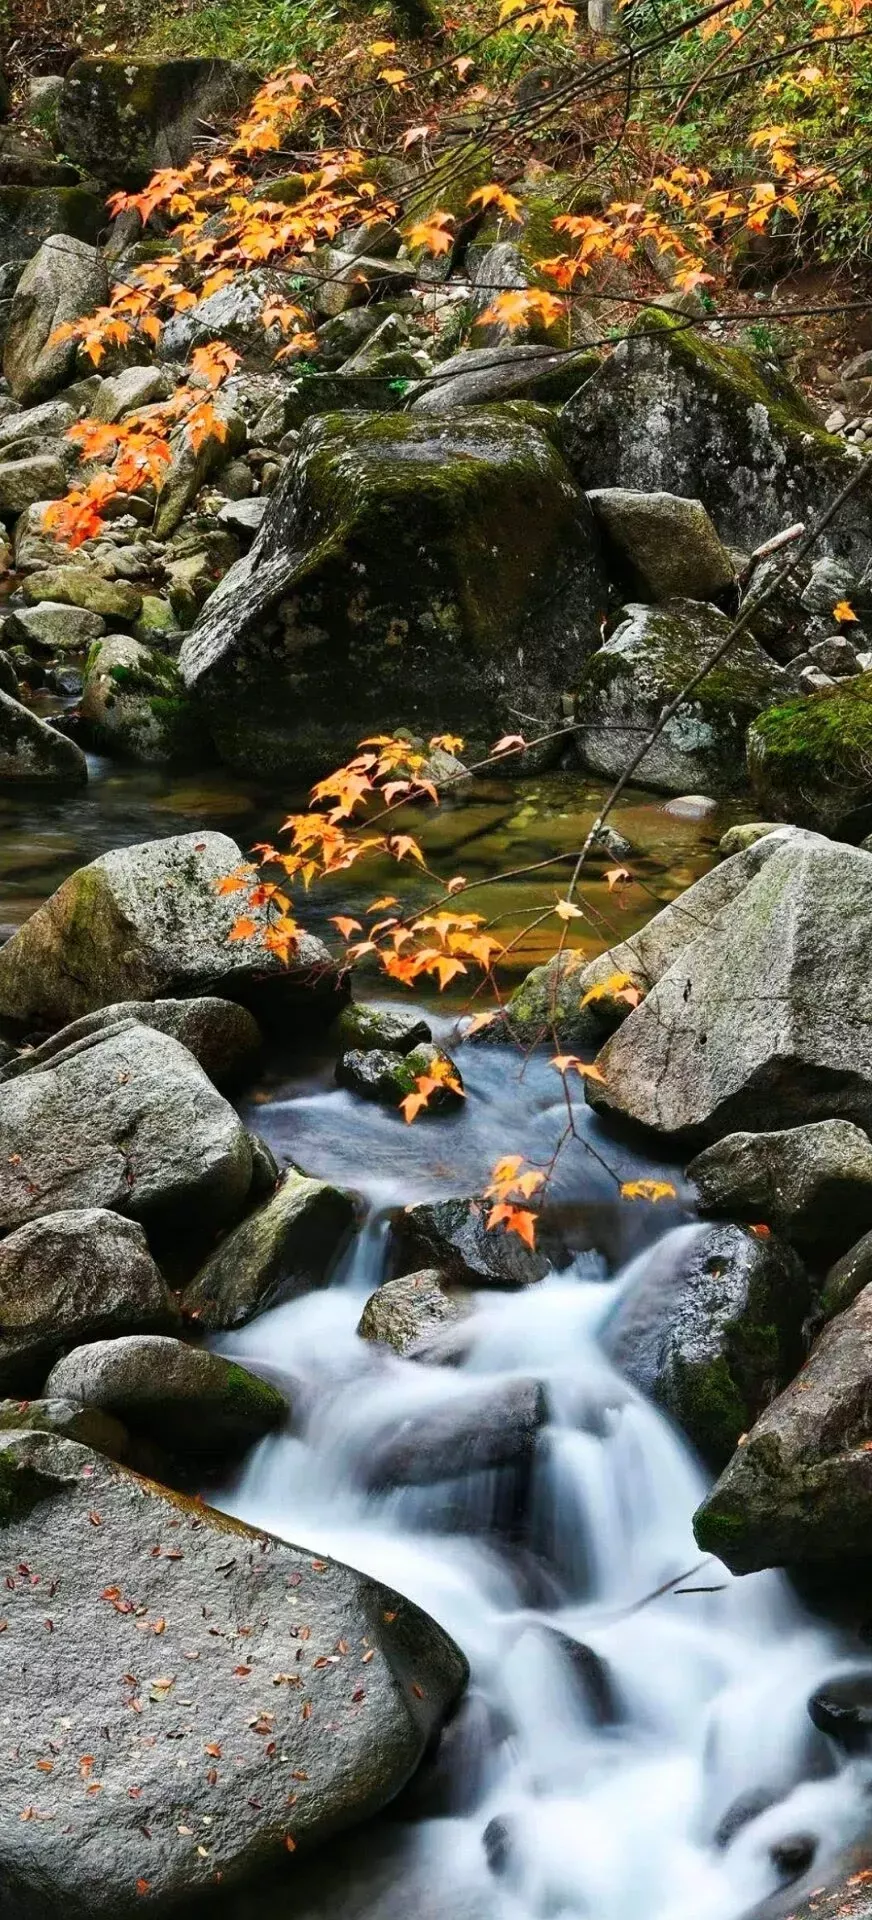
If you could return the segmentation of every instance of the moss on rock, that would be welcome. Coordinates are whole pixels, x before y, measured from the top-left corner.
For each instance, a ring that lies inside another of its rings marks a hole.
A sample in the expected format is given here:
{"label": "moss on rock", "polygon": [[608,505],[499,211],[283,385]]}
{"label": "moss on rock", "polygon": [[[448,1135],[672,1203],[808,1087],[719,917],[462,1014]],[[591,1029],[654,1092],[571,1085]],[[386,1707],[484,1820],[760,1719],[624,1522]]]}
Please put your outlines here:
{"label": "moss on rock", "polygon": [[747,736],[748,769],[754,793],[766,809],[781,819],[827,832],[834,830],[852,812],[872,803],[872,673],[866,673],[771,708],[752,723]]}

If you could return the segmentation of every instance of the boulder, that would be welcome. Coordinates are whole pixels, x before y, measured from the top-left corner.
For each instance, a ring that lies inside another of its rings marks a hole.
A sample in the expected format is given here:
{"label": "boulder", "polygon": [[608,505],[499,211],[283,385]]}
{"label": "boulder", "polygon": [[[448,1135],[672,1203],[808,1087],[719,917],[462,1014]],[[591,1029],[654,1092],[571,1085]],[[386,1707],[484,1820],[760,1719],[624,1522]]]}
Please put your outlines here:
{"label": "boulder", "polygon": [[0,1234],[61,1209],[101,1207],[138,1219],[156,1230],[214,1231],[240,1217],[252,1182],[251,1148],[240,1121],[185,1048],[170,1037],[132,1022],[78,1042],[47,1063],[0,1087]]}
{"label": "boulder", "polygon": [[[93,247],[108,221],[102,198],[84,185],[76,184],[73,170],[55,162],[35,166],[12,167],[0,156],[0,241],[0,260],[15,263],[19,270],[48,242],[59,236],[67,236]],[[9,182],[10,172],[39,173],[35,181]]]}
{"label": "boulder", "polygon": [[28,409],[20,410],[13,404],[13,411],[0,421],[0,449],[5,457],[13,457],[11,451],[24,440],[60,441],[77,419],[76,409],[59,397]]}
{"label": "boulder", "polygon": [[742,822],[728,829],[721,838],[718,844],[718,850],[721,855],[728,857],[744,851],[758,841],[779,830],[783,823],[778,821],[761,821],[759,822]]}
{"label": "boulder", "polygon": [[266,266],[250,270],[171,318],[163,329],[158,347],[160,357],[170,362],[186,361],[196,347],[213,340],[223,341],[243,356],[246,367],[265,369],[271,366],[282,338],[281,330],[275,325],[268,329],[263,326],[263,311],[266,303],[289,299],[288,276]]}
{"label": "boulder", "polygon": [[867,1134],[847,1121],[829,1120],[773,1132],[731,1134],[705,1150],[690,1163],[687,1174],[697,1187],[701,1212],[766,1223],[809,1257],[832,1256],[848,1249],[860,1234],[872,1228],[872,1145]]}
{"label": "boulder", "polygon": [[209,743],[203,724],[184,687],[177,664],[172,658],[127,635],[111,635],[97,642],[89,653],[80,710],[85,736],[94,749],[148,765],[186,765],[209,760]]}
{"label": "boulder", "polygon": [[105,632],[105,621],[98,613],[59,603],[38,601],[35,605],[17,609],[16,619],[25,630],[31,642],[52,652],[86,652],[93,642],[102,638]]}
{"label": "boulder", "polygon": [[[337,996],[336,970],[320,941],[305,935],[289,968],[265,949],[260,938],[230,943],[228,938],[239,911],[239,895],[219,895],[216,883],[242,865],[241,849],[226,835],[205,831],[114,849],[73,874],[0,951],[0,1015],[22,1026],[57,1026],[120,1000],[197,997],[215,992],[269,1012],[271,1004],[286,1017],[304,1005],[310,1019],[323,1006],[325,1018],[335,1011]],[[261,909],[250,910],[259,927],[267,925]]]}
{"label": "boulder", "polygon": [[48,398],[71,379],[77,352],[77,340],[51,341],[55,330],[88,314],[108,300],[107,269],[97,249],[67,234],[57,234],[46,240],[25,268],[13,296],[3,355],[3,372],[16,399],[25,407]]}
{"label": "boulder", "polygon": [[712,927],[690,943],[600,1052],[597,1063],[604,1080],[586,1082],[587,1099],[599,1111],[656,1129],[663,1136],[701,1146],[734,1131],[780,1129],[819,1119],[842,1118],[872,1129],[872,1036],[864,1017],[864,982],[872,923],[872,854],[812,836],[781,841],[776,834],[734,859],[745,862],[774,844],[776,851]]}
{"label": "boulder", "polygon": [[132,1445],[124,1427],[110,1415],[67,1400],[31,1399],[24,1401],[19,1398],[0,1401],[0,1432],[4,1436],[8,1433],[22,1431],[58,1434],[120,1462],[136,1465],[137,1461],[131,1460]]}
{"label": "boulder", "polygon": [[547,1397],[543,1385],[534,1379],[514,1378],[462,1388],[438,1404],[396,1419],[373,1437],[360,1466],[366,1485],[374,1489],[401,1486],[427,1486],[475,1472],[530,1465],[539,1429],[548,1419]]}
{"label": "boulder", "polygon": [[405,1208],[394,1220],[392,1236],[392,1266],[401,1275],[424,1267],[438,1269],[446,1284],[474,1289],[484,1288],[517,1289],[542,1279],[551,1268],[551,1261],[541,1247],[531,1251],[515,1234],[507,1234],[500,1228],[489,1231],[485,1223],[490,1203],[477,1197],[423,1203]]}
{"label": "boulder", "polygon": [[48,1062],[82,1038],[107,1031],[132,1020],[170,1036],[188,1050],[218,1088],[233,1087],[254,1069],[262,1049],[262,1034],[250,1010],[234,1002],[208,995],[185,1000],[125,1001],[110,1004],[71,1023],[38,1046],[28,1048],[0,1068],[0,1082],[6,1082]]}
{"label": "boulder", "polygon": [[748,772],[756,801],[777,817],[834,834],[857,811],[872,804],[872,673],[866,673],[773,706],[750,724],[747,741]]}
{"label": "boulder", "polygon": [[[48,1909],[107,1920],[140,1898],[162,1912],[201,1893],[214,1899],[216,1877],[255,1896],[264,1871],[288,1869],[289,1848],[303,1852],[378,1811],[404,1786],[461,1694],[467,1674],[464,1658],[435,1622],[375,1580],[302,1550],[145,1481],[52,1434],[8,1435],[2,1453],[5,1516],[14,1521],[15,1556],[53,1574],[52,1635],[46,1632],[47,1585],[17,1578],[4,1600],[9,1722],[1,1759],[5,1814],[0,1819],[0,1864],[21,1920],[42,1920]],[[24,1756],[36,1782],[25,1795],[47,1819],[20,1820]],[[80,1761],[93,1754],[100,1793],[86,1792]],[[135,1630],[142,1621],[162,1625],[158,1640]],[[51,1773],[33,1771],[47,1753],[53,1756]]]}
{"label": "boulder", "polygon": [[0,691],[0,785],[7,782],[35,783],[40,785],[69,786],[85,783],[88,777],[87,762],[80,748],[6,692]]}
{"label": "boulder", "polygon": [[846,1672],[836,1673],[817,1687],[809,1699],[808,1710],[813,1724],[840,1748],[842,1752],[851,1755],[867,1753],[872,1745],[872,1668],[860,1667]]}
{"label": "boulder", "polygon": [[563,403],[597,370],[600,358],[589,349],[572,353],[546,345],[529,343],[467,349],[441,362],[432,373],[416,383],[407,397],[411,412],[441,414],[454,408],[523,399],[554,405]]}
{"label": "boulder", "polygon": [[238,63],[217,59],[137,59],[88,56],[76,60],[66,73],[57,106],[59,148],[87,173],[111,187],[141,188],[156,169],[183,167],[191,157],[195,140],[204,129],[228,124],[243,114],[258,84],[257,72]]}
{"label": "boulder", "polygon": [[[179,428],[170,438],[171,457],[162,470],[155,509],[154,534],[157,539],[166,540],[173,534],[204,483],[221,469],[233,455],[245,446],[246,430],[244,420],[220,394],[214,404],[215,424],[195,449],[185,428]],[[210,569],[209,588],[215,583]]]}
{"label": "boulder", "polygon": [[[660,607],[630,604],[610,639],[586,662],[579,677],[576,746],[583,765],[597,775],[616,779],[645,737],[704,660],[730,631],[730,619],[713,607],[681,599]],[[695,787],[720,794],[745,784],[743,745],[748,724],[761,710],[778,699],[783,675],[749,633],[742,633],[665,726],[642,760],[636,777],[644,785],[680,795]]]}
{"label": "boulder", "polygon": [[820,1313],[823,1319],[830,1319],[850,1306],[860,1292],[872,1283],[872,1230],[865,1234],[831,1266],[825,1277],[820,1296]]}
{"label": "boulder", "polygon": [[336,1039],[343,1051],[366,1052],[381,1049],[405,1055],[414,1048],[431,1040],[431,1028],[420,1015],[408,1009],[379,1007],[350,1002],[341,1012],[331,1031],[331,1038]]}
{"label": "boulder", "polygon": [[[567,404],[561,419],[568,462],[585,489],[605,487],[686,495],[701,500],[723,541],[749,551],[796,520],[816,521],[855,472],[855,458],[839,437],[823,432],[803,395],[760,357],[720,345],[676,315],[651,306],[643,311],[609,358]],[[872,555],[872,543],[863,509],[839,517],[822,537],[823,548],[864,566]]]}
{"label": "boulder", "polygon": [[170,1330],[178,1321],[178,1311],[150,1254],[142,1225],[100,1208],[62,1210],[17,1229],[0,1242],[0,1393],[38,1391],[52,1362],[66,1349],[105,1335]]}
{"label": "boulder", "polygon": [[50,602],[85,610],[109,619],[134,620],[142,608],[142,595],[138,588],[127,581],[107,578],[94,567],[84,564],[61,564],[47,567],[30,576],[23,584],[24,599],[31,605]]}
{"label": "boulder", "polygon": [[287,1402],[274,1386],[225,1357],[160,1334],[130,1334],[77,1347],[54,1366],[45,1384],[46,1397],[64,1399],[111,1414],[130,1430],[180,1458],[215,1459],[246,1448],[287,1417]]}
{"label": "boulder", "polygon": [[11,520],[35,502],[60,498],[67,490],[67,477],[61,460],[53,453],[44,452],[30,454],[21,458],[0,459],[0,516]]}
{"label": "boulder", "polygon": [[121,420],[126,414],[168,399],[171,389],[170,381],[161,367],[137,365],[125,369],[118,374],[102,381],[94,399],[91,411],[93,417],[110,424]]}
{"label": "boulder", "polygon": [[868,1443],[868,1409],[872,1387],[872,1289],[867,1287],[849,1308],[826,1326],[801,1373],[760,1417],[695,1515],[694,1530],[701,1549],[715,1553],[734,1572],[743,1573],[773,1566],[843,1566],[868,1557],[872,1507],[872,1458]]}
{"label": "boulder", "polygon": [[437,1269],[424,1269],[388,1280],[374,1292],[367,1301],[357,1327],[358,1337],[391,1348],[402,1356],[415,1357],[415,1349],[420,1344],[426,1353],[427,1338],[447,1324],[466,1318],[472,1310],[468,1295],[449,1286]]}
{"label": "boulder", "polygon": [[[449,720],[469,738],[471,749],[487,748],[508,723],[513,705],[551,715],[599,638],[598,623],[605,594],[591,512],[544,433],[519,418],[469,410],[439,420],[332,415],[308,424],[277,488],[252,551],[224,579],[181,649],[180,662],[187,686],[199,697],[221,757],[238,769],[300,781],[331,769],[373,725],[381,732],[402,725],[428,736]],[[334,693],[339,679],[344,690],[340,709]]]}
{"label": "boulder", "polygon": [[603,487],[589,492],[588,497],[618,564],[636,591],[657,602],[679,599],[710,601],[737,589],[734,563],[721,541],[701,501],[665,492],[645,493],[628,489]]}
{"label": "boulder", "polygon": [[421,1112],[433,1115],[457,1109],[464,1097],[462,1080],[455,1064],[442,1049],[426,1041],[405,1053],[376,1048],[345,1052],[336,1063],[335,1076],[338,1085],[349,1089],[362,1097],[397,1109],[405,1097],[416,1092],[419,1077],[449,1076],[431,1093],[426,1108]]}
{"label": "boulder", "polygon": [[741,1226],[679,1227],[662,1238],[644,1261],[634,1263],[632,1280],[620,1296],[601,1333],[605,1351],[616,1366],[672,1416],[708,1463],[720,1469],[751,1424],[796,1371],[803,1357],[802,1327],[811,1302],[810,1284],[794,1252],[773,1236],[762,1239]]}
{"label": "boulder", "polygon": [[355,1210],[351,1194],[290,1168],[271,1197],[223,1240],[182,1294],[183,1312],[209,1331],[240,1326],[282,1300],[297,1297],[327,1284],[333,1264],[354,1224]]}

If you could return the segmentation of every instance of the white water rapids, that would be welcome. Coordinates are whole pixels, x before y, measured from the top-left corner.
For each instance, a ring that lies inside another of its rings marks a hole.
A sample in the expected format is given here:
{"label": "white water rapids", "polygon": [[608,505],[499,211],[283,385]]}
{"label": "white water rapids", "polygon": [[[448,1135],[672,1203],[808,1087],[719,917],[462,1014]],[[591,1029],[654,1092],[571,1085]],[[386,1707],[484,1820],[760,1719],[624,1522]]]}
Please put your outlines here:
{"label": "white water rapids", "polygon": [[[521,1096],[499,1085],[499,1064],[484,1054],[470,1073],[470,1109],[461,1119],[404,1129],[394,1118],[311,1083],[250,1117],[312,1171],[344,1179],[368,1195],[373,1211],[329,1288],[274,1309],[216,1345],[287,1382],[295,1428],[264,1440],[217,1498],[243,1519],[382,1578],[433,1614],[464,1649],[471,1666],[470,1694],[454,1735],[437,1816],[409,1821],[390,1867],[390,1888],[367,1872],[364,1839],[359,1884],[323,1912],[354,1920],[426,1920],[430,1913],[476,1920],[734,1920],[787,1883],[796,1847],[813,1859],[813,1886],[868,1819],[868,1767],[839,1757],[812,1725],[805,1706],[812,1690],[860,1650],[856,1641],[811,1618],[776,1573],[736,1580],[695,1547],[690,1523],[707,1479],[678,1433],[612,1370],[597,1345],[598,1327],[647,1255],[644,1249],[610,1280],[596,1254],[579,1254],[573,1267],[519,1294],[481,1293],[471,1343],[454,1367],[410,1363],[358,1339],[355,1330],[365,1299],[385,1276],[388,1204],[459,1192],[456,1155],[466,1155],[478,1180],[475,1088],[487,1114],[490,1159],[513,1138],[505,1108]],[[436,1486],[366,1491],[363,1470],[378,1440],[401,1421],[508,1374],[543,1382],[549,1407],[519,1515],[507,1500],[506,1469]],[[572,1660],[572,1643],[594,1650],[607,1674],[605,1704]],[[539,1117],[557,1112],[550,1096],[539,1104]],[[537,1082],[526,1090],[528,1128]]]}

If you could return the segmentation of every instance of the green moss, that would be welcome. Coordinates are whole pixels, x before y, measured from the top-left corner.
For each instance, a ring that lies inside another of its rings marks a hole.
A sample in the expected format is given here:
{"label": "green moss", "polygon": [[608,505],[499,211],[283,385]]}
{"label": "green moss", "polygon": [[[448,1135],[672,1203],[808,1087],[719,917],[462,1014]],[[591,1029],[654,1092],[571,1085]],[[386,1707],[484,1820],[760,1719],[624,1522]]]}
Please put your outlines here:
{"label": "green moss", "polygon": [[233,1362],[227,1362],[225,1378],[228,1410],[274,1425],[280,1424],[287,1415],[287,1402],[278,1390],[255,1374]]}
{"label": "green moss", "polygon": [[738,1385],[728,1358],[722,1354],[707,1363],[684,1366],[676,1363],[674,1367],[674,1410],[682,1425],[706,1458],[716,1461],[726,1461],[735,1447],[736,1441],[748,1424],[748,1409],[744,1394]]}
{"label": "green moss", "polygon": [[835,825],[846,812],[872,800],[872,672],[771,708],[757,717],[748,731],[748,764],[754,790],[785,817],[802,823]]}
{"label": "green moss", "polygon": [[702,1550],[719,1556],[722,1548],[728,1548],[742,1540],[746,1530],[746,1523],[741,1515],[729,1513],[707,1501],[693,1517],[693,1532],[697,1543]]}

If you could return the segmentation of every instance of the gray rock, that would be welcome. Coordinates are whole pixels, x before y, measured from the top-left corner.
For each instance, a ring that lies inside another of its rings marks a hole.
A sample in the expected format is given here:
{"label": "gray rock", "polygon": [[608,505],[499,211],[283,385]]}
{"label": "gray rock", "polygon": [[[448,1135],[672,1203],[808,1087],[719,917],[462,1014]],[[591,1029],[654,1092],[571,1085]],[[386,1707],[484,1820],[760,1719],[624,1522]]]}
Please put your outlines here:
{"label": "gray rock", "polygon": [[707,602],[736,585],[734,564],[700,501],[665,492],[645,493],[622,488],[599,488],[587,495],[616,555],[637,588],[658,602],[681,598]]}
{"label": "gray rock", "polygon": [[216,517],[220,526],[224,527],[236,535],[242,537],[242,543],[255,537],[259,532],[268,509],[268,501],[264,498],[231,499],[221,506]]}
{"label": "gray rock", "polygon": [[465,1389],[435,1407],[403,1417],[375,1436],[361,1465],[365,1484],[375,1489],[398,1486],[426,1486],[479,1471],[508,1467],[529,1467],[540,1428],[549,1417],[544,1387],[534,1379],[515,1378]]}
{"label": "gray rock", "polygon": [[671,966],[597,1057],[604,1082],[587,1082],[587,1099],[599,1110],[655,1128],[664,1135],[702,1145],[743,1128],[776,1129],[825,1118],[845,1118],[868,1130],[872,1125],[872,1041],[864,1016],[863,981],[872,926],[872,855],[809,835],[783,843],[774,835],[735,859],[745,861],[774,844],[777,850],[710,931],[702,933]]}
{"label": "gray rock", "polygon": [[5,651],[0,651],[0,691],[13,699],[17,697],[19,686],[18,672],[15,664],[9,654]]}
{"label": "gray rock", "polygon": [[[322,1006],[327,1017],[336,1005],[336,973],[326,949],[314,937],[304,935],[296,957],[286,969],[259,941],[229,943],[228,937],[238,913],[239,895],[219,896],[215,884],[242,864],[241,849],[226,835],[204,831],[115,849],[75,872],[0,951],[0,1015],[23,1026],[58,1026],[117,1000],[199,996],[216,992],[266,1011],[272,1001],[286,1018],[303,1005],[310,1021]],[[260,908],[251,910],[253,919],[265,925]]]}
{"label": "gray rock", "polygon": [[408,399],[412,413],[442,413],[459,407],[526,398],[544,404],[562,404],[597,370],[598,358],[589,348],[570,353],[542,344],[527,343],[466,349],[443,362],[411,389]]}
{"label": "gray rock", "polygon": [[826,1326],[800,1375],[761,1416],[694,1517],[694,1531],[702,1550],[715,1552],[733,1571],[743,1573],[770,1566],[843,1565],[867,1557],[872,1517],[872,1486],[869,1469],[867,1408],[872,1387],[872,1290],[867,1287],[849,1308]]}
{"label": "gray rock", "polygon": [[[137,1879],[148,1879],[151,1902],[160,1910],[215,1890],[215,1873],[253,1896],[271,1866],[287,1878],[289,1836],[302,1854],[380,1810],[407,1781],[462,1692],[468,1669],[456,1646],[426,1615],[379,1583],[323,1558],[313,1573],[312,1554],[177,1498],[53,1434],[9,1435],[2,1453],[4,1514],[15,1520],[16,1557],[53,1572],[52,1634],[45,1633],[46,1586],[19,1580],[4,1600],[9,1719],[0,1775],[6,1812],[0,1821],[0,1862],[22,1920],[42,1920],[48,1907],[107,1920],[134,1898]],[[21,1822],[21,1757],[49,1752],[58,1749],[53,1770],[30,1795],[51,1820]],[[83,1753],[99,1756],[100,1794],[85,1793],[78,1763]],[[159,1640],[136,1632],[126,1603],[132,1599],[148,1623],[166,1622]],[[131,1783],[140,1788],[139,1802],[127,1799]]]}
{"label": "gray rock", "polygon": [[84,739],[93,749],[146,765],[189,765],[209,759],[209,741],[201,720],[187,694],[174,659],[130,636],[112,634],[96,642],[89,651],[80,708]]}
{"label": "gray rock", "polygon": [[269,268],[256,268],[222,287],[185,311],[174,315],[163,329],[158,348],[161,358],[170,361],[186,360],[195,347],[216,339],[227,343],[243,356],[248,367],[269,367],[281,342],[280,330],[276,327],[265,329],[262,317],[264,306],[269,299],[288,298],[288,277]]}
{"label": "gray rock", "polygon": [[178,1309],[150,1255],[142,1226],[100,1208],[62,1210],[19,1228],[0,1242],[0,1391],[28,1393],[39,1389],[52,1362],[66,1349],[105,1335],[169,1330],[178,1322]]}
{"label": "gray rock", "polygon": [[783,823],[775,821],[744,822],[729,828],[718,843],[718,851],[726,857],[742,852],[770,834],[780,830]]}
{"label": "gray rock", "polygon": [[603,1345],[612,1362],[644,1392],[668,1410],[706,1460],[719,1469],[754,1420],[795,1373],[803,1358],[802,1328],[812,1298],[809,1282],[793,1251],[774,1237],[761,1239],[744,1228],[732,1225],[679,1228],[660,1240],[617,1303],[603,1329]]}
{"label": "gray rock", "polygon": [[544,1278],[552,1263],[540,1247],[532,1252],[516,1235],[486,1228],[489,1202],[473,1197],[423,1203],[406,1208],[394,1220],[392,1240],[392,1265],[401,1275],[425,1267],[439,1270],[447,1284],[475,1289],[493,1287],[513,1290]]}
{"label": "gray rock", "polygon": [[872,1283],[872,1231],[866,1233],[838,1260],[832,1265],[826,1275],[821,1291],[819,1307],[822,1319],[827,1320],[842,1312],[851,1305],[859,1293]]}
{"label": "gray rock", "polygon": [[84,652],[105,634],[105,621],[101,615],[83,608],[67,606],[59,603],[37,601],[36,605],[19,609],[16,616],[33,642],[54,652]]}
{"label": "gray rock", "polygon": [[218,425],[195,450],[186,429],[180,428],[170,437],[171,459],[163,469],[155,508],[154,537],[165,541],[175,531],[203,484],[223,467],[235,452],[239,452],[245,446],[246,428],[242,418],[220,394],[213,405]]}
{"label": "gray rock", "polygon": [[424,1269],[386,1281],[367,1300],[357,1328],[358,1335],[363,1339],[389,1347],[401,1355],[413,1357],[419,1344],[426,1350],[427,1338],[446,1325],[468,1317],[472,1307],[467,1294],[446,1284],[441,1273],[434,1269]]}
{"label": "gray rock", "polygon": [[26,406],[49,398],[71,378],[78,346],[75,340],[52,343],[52,334],[63,324],[75,321],[108,301],[108,282],[104,263],[97,249],[67,235],[57,234],[46,240],[24,270],[13,297],[3,355],[3,372],[16,399]]}
{"label": "gray rock", "polygon": [[79,1346],[55,1365],[45,1384],[46,1397],[64,1399],[111,1414],[131,1430],[176,1456],[211,1459],[245,1448],[286,1418],[289,1407],[275,1387],[231,1360],[163,1334],[131,1334]]}
{"label": "gray rock", "polygon": [[110,424],[121,420],[127,414],[166,399],[170,392],[170,381],[162,368],[147,365],[129,367],[113,377],[103,380],[93,402],[92,411],[93,417]]}
{"label": "gray rock", "polygon": [[769,1225],[809,1257],[824,1255],[830,1258],[850,1247],[860,1234],[872,1228],[872,1145],[867,1135],[848,1121],[828,1120],[775,1132],[730,1134],[697,1156],[688,1167],[688,1176],[696,1184],[702,1213],[729,1215]]}
{"label": "gray rock", "polygon": [[801,604],[806,611],[813,614],[831,616],[834,608],[839,601],[847,599],[854,607],[855,612],[860,610],[860,592],[857,574],[851,566],[830,557],[824,557],[814,561],[811,567],[809,580],[801,595]]}
{"label": "gray rock", "polygon": [[61,461],[53,455],[37,453],[24,458],[0,460],[0,515],[12,519],[36,501],[58,498],[67,492],[67,477]]}
{"label": "gray rock", "polygon": [[127,621],[135,619],[141,610],[143,594],[127,581],[106,578],[97,568],[86,563],[51,565],[28,578],[23,585],[24,599],[31,605],[51,602],[86,610],[106,618]]}
{"label": "gray rock", "polygon": [[183,1312],[209,1331],[240,1326],[283,1299],[296,1298],[326,1284],[333,1264],[352,1228],[356,1211],[351,1194],[290,1168],[271,1197],[222,1241],[183,1293]]}
{"label": "gray rock", "polygon": [[80,748],[5,692],[0,692],[0,784],[8,782],[61,786],[79,785],[87,781],[87,762]]}
{"label": "gray rock", "polygon": [[236,62],[206,58],[140,60],[123,55],[113,59],[96,55],[79,58],[67,71],[57,107],[59,148],[87,173],[113,187],[140,187],[156,169],[183,167],[191,157],[195,140],[205,126],[228,125],[242,116],[260,80],[255,70]]}
{"label": "gray rock", "polygon": [[431,1115],[454,1110],[464,1096],[461,1076],[455,1064],[443,1050],[429,1043],[421,1043],[404,1054],[378,1048],[344,1053],[337,1062],[335,1073],[337,1083],[365,1098],[397,1109],[405,1097],[416,1092],[418,1078],[424,1076],[439,1078],[439,1074],[451,1075],[430,1096],[425,1111]]}
{"label": "gray rock", "polygon": [[0,1087],[0,1233],[67,1208],[103,1207],[162,1230],[213,1231],[239,1218],[251,1184],[251,1150],[241,1122],[186,1049],[170,1037],[133,1023],[81,1040],[46,1064]]}
{"label": "gray rock", "polygon": [[859,672],[857,648],[846,638],[838,635],[824,639],[809,647],[809,658],[815,668],[833,678],[851,676]]}
{"label": "gray rock", "polygon": [[872,1669],[866,1667],[836,1674],[816,1688],[808,1703],[808,1711],[813,1724],[843,1751],[851,1755],[868,1752],[872,1738]]}
{"label": "gray rock", "polygon": [[[615,779],[670,703],[730,629],[730,619],[715,608],[682,599],[657,608],[635,603],[623,609],[623,619],[606,644],[588,660],[579,677],[577,749],[584,766],[597,775]],[[664,728],[641,762],[637,777],[644,785],[679,795],[694,786],[724,792],[745,784],[744,739],[748,723],[783,696],[781,671],[747,632],[738,637],[727,656],[704,679]]]}
{"label": "gray rock", "polygon": [[343,1051],[365,1052],[379,1048],[405,1055],[414,1048],[431,1040],[431,1029],[420,1015],[410,1010],[395,1008],[382,1008],[351,1002],[341,1012],[331,1031],[331,1037],[336,1039]]}
{"label": "gray rock", "polygon": [[0,1082],[6,1082],[50,1061],[80,1039],[105,1031],[132,1020],[170,1036],[190,1051],[211,1081],[220,1088],[233,1087],[252,1072],[262,1049],[262,1036],[254,1016],[246,1007],[210,995],[187,999],[165,999],[116,1002],[72,1022],[37,1047],[22,1052],[0,1070]]}
{"label": "gray rock", "polygon": [[138,1465],[130,1456],[135,1450],[122,1424],[109,1415],[66,1400],[30,1399],[25,1402],[20,1399],[0,1400],[0,1433],[5,1441],[5,1434],[24,1431],[56,1434],[120,1462]]}
{"label": "gray rock", "polygon": [[15,445],[26,436],[37,436],[44,440],[61,439],[75,422],[77,417],[75,409],[61,397],[30,408],[25,411],[15,410],[0,421],[0,449],[5,455],[6,449]]}

